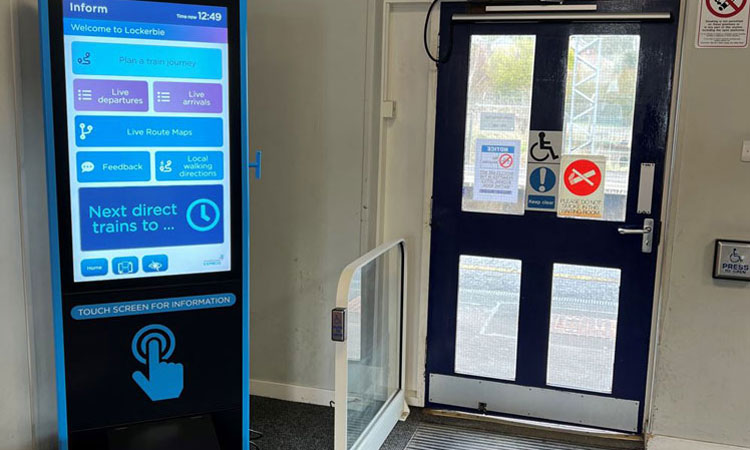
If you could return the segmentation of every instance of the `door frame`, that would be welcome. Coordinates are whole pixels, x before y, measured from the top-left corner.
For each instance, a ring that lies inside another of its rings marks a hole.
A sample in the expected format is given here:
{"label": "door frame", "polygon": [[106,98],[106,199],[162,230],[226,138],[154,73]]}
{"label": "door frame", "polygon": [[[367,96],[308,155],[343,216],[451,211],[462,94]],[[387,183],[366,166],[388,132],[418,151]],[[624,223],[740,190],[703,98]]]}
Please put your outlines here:
{"label": "door frame", "polygon": [[[679,0],[680,17],[677,27],[677,42],[673,74],[673,84],[664,165],[664,192],[661,206],[662,222],[656,267],[650,342],[642,428],[645,434],[651,431],[651,408],[654,393],[655,363],[658,353],[659,338],[661,327],[663,302],[666,297],[668,285],[665,281],[665,270],[669,267],[673,244],[675,188],[676,181],[676,166],[679,161],[676,151],[677,144],[676,139],[679,122],[680,89],[682,85],[682,62],[687,24],[686,10],[687,4],[685,0]],[[423,197],[425,223],[428,224],[431,217],[431,202],[433,183],[433,169],[435,130],[434,123],[437,99],[437,72],[432,65],[430,71],[424,74],[429,92],[427,110],[427,123],[426,130],[428,147],[424,157],[425,179]],[[416,406],[424,406],[426,386],[424,375],[425,371],[427,314],[429,291],[429,276],[421,276],[418,295],[412,295],[411,301],[418,303],[419,316],[418,320],[419,330],[418,354],[408,356],[418,361],[418,383],[416,396],[408,396],[409,404]],[[394,5],[429,5],[430,0],[383,0],[382,27],[371,31],[381,43],[381,51],[374,57],[378,60],[371,67],[380,67],[380,102],[388,101],[384,94],[389,72],[387,56],[389,46],[400,44],[390,42],[388,32],[388,18]],[[421,241],[414,244],[421,246],[421,261],[418,271],[424,275],[429,274],[430,263],[429,258],[430,253],[431,227],[425,226],[421,234]],[[380,139],[371,149],[377,153],[378,169],[378,181],[373,185],[380,185],[385,176],[383,159],[386,151],[384,143]],[[437,46],[440,20],[439,7],[432,15],[429,39],[434,52]],[[385,126],[379,106],[376,102],[372,102],[373,114],[377,116],[380,129],[372,135],[382,137]],[[383,223],[382,210],[379,206],[376,213],[378,239],[382,235]],[[378,206],[382,203],[379,195]]]}

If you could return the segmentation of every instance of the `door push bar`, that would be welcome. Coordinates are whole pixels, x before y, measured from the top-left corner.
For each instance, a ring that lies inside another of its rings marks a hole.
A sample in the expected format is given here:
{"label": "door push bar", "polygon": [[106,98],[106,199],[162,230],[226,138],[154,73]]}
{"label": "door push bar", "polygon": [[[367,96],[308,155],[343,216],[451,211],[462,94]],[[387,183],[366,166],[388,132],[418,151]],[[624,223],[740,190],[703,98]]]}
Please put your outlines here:
{"label": "door push bar", "polygon": [[621,235],[642,235],[642,252],[649,254],[653,252],[653,238],[655,223],[654,219],[646,218],[648,219],[644,219],[644,224],[643,229],[638,229],[618,228],[618,233]]}
{"label": "door push bar", "polygon": [[633,22],[648,21],[669,21],[673,15],[669,12],[653,12],[651,13],[511,13],[465,14],[454,14],[452,18],[453,22],[498,22],[539,21],[627,21]]}

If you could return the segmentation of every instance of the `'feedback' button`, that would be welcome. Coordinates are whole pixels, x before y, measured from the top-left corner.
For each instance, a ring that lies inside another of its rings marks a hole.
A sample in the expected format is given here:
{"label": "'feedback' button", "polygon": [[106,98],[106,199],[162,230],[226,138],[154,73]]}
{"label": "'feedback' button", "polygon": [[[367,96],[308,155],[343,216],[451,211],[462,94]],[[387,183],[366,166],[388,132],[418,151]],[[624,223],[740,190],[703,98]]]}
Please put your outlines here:
{"label": "'feedback' button", "polygon": [[77,152],[77,178],[79,183],[106,182],[127,182],[150,181],[151,177],[150,156],[149,152],[116,152]]}

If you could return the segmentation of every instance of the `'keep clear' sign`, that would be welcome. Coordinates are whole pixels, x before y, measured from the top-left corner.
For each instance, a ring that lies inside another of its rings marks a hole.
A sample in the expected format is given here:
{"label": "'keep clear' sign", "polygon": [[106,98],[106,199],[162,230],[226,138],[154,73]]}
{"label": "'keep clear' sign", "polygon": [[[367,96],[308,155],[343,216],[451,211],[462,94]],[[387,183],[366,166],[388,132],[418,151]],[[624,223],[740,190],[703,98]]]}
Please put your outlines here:
{"label": "'keep clear' sign", "polygon": [[489,140],[481,139],[476,142],[474,183],[473,200],[480,201],[506,203],[514,203],[518,202],[520,152],[521,142],[517,140]]}

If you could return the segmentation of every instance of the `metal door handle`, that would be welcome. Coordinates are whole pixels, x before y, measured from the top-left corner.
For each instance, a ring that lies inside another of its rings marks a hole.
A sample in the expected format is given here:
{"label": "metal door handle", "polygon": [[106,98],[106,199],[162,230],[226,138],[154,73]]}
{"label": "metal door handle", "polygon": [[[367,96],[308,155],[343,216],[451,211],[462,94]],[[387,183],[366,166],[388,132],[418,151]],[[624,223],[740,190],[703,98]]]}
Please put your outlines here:
{"label": "metal door handle", "polygon": [[642,244],[642,253],[652,253],[653,249],[653,237],[654,227],[655,223],[653,219],[645,219],[643,227],[644,228],[640,229],[618,228],[618,233],[621,235],[643,235]]}
{"label": "metal door handle", "polygon": [[648,227],[647,228],[641,229],[632,229],[618,228],[618,230],[619,234],[624,235],[643,235],[648,234],[653,232],[652,228]]}

